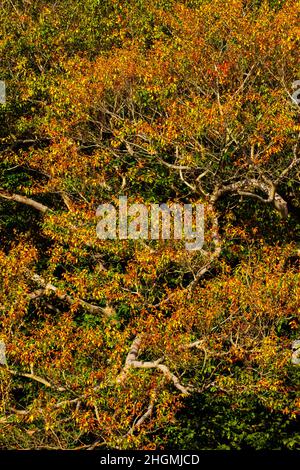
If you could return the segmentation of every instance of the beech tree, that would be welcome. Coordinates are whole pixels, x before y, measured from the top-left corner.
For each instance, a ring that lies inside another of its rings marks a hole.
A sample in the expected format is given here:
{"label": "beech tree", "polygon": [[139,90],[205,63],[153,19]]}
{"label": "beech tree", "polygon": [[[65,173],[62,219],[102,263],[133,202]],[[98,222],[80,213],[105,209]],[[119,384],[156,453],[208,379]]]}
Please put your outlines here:
{"label": "beech tree", "polygon": [[[299,448],[299,432],[294,431],[299,414],[298,367],[291,363],[291,342],[299,337],[299,146],[299,107],[293,98],[293,84],[299,77],[299,1],[180,1],[99,1],[64,2],[3,1],[1,13],[1,73],[7,87],[7,103],[1,106],[1,165],[0,188],[1,232],[0,339],[7,348],[1,370],[1,447],[62,449],[137,448]],[[100,203],[117,203],[119,195],[126,195],[129,201],[145,203],[202,203],[205,211],[205,243],[202,250],[186,251],[181,240],[99,240],[96,233],[96,210]]]}

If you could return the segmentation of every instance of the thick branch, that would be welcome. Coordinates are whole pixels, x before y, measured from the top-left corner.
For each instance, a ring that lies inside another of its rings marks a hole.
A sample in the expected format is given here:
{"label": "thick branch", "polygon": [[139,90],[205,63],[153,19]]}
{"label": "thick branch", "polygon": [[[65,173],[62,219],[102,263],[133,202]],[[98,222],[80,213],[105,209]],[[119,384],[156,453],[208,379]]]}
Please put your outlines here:
{"label": "thick branch", "polygon": [[177,376],[171,372],[167,366],[161,363],[164,358],[160,358],[154,361],[138,361],[137,358],[142,342],[141,336],[136,336],[132,344],[129,352],[127,356],[125,361],[125,365],[121,373],[117,379],[117,383],[122,383],[126,377],[129,369],[131,368],[154,369],[160,370],[163,374],[168,380],[173,382],[174,386],[184,395],[189,395],[191,391],[195,391],[194,387],[190,386],[184,387],[180,382]]}
{"label": "thick branch", "polygon": [[0,191],[0,197],[4,198],[5,199],[10,200],[24,204],[30,206],[39,211],[43,213],[44,213],[50,210],[50,208],[32,199],[22,195],[14,194],[11,195],[1,190]]}
{"label": "thick branch", "polygon": [[54,389],[61,392],[61,391],[65,391],[65,388],[63,387],[56,387],[48,381],[39,376],[35,375],[33,372],[29,373],[20,373],[15,371],[11,369],[7,369],[10,374],[17,376],[28,378],[35,381],[40,383],[46,386],[46,387]]}

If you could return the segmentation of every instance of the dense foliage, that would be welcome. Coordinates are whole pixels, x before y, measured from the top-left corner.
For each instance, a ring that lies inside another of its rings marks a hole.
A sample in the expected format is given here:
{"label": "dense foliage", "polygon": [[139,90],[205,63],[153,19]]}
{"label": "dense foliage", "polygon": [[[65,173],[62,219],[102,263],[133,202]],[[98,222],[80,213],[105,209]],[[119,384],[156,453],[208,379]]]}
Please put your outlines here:
{"label": "dense foliage", "polygon": [[[6,104],[0,106],[0,340],[5,344],[7,364],[0,365],[0,449],[63,449],[96,448],[142,449],[300,449],[299,415],[300,409],[299,368],[291,363],[291,342],[300,337],[299,312],[300,129],[298,105],[292,100],[293,84],[299,77],[300,1],[230,0],[83,0],[2,0],[0,14],[0,80],[6,81]],[[205,207],[205,243],[203,250],[187,251],[181,241],[101,240],[96,236],[96,210],[100,203],[116,203],[121,194],[131,202],[155,203],[202,203]]]}

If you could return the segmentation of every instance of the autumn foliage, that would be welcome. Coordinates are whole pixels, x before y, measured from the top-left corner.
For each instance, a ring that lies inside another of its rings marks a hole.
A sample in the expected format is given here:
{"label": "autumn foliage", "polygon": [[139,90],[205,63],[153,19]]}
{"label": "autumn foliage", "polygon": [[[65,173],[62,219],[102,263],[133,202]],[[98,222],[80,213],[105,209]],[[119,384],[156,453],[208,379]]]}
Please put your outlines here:
{"label": "autumn foliage", "polygon": [[[0,340],[5,343],[7,364],[0,365],[0,449],[191,449],[300,449],[299,418],[299,368],[291,363],[291,341],[300,338],[299,311],[300,130],[299,107],[292,98],[294,82],[299,78],[300,1],[144,0],[122,0],[1,1],[0,79],[6,81],[6,104],[0,106]],[[132,203],[202,203],[205,207],[205,242],[203,250],[188,252],[180,241],[100,240],[96,234],[96,208],[101,203],[115,203],[122,194]]]}

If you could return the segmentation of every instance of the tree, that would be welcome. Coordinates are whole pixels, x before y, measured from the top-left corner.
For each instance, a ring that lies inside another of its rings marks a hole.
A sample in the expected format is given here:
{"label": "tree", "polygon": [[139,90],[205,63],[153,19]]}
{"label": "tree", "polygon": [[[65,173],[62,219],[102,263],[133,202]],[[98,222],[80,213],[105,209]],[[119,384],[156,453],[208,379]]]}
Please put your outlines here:
{"label": "tree", "polygon": [[[5,431],[0,441],[3,448],[153,448],[193,446],[219,448],[298,448],[300,436],[292,430],[299,412],[298,369],[291,365],[290,341],[299,337],[299,284],[297,242],[299,203],[299,106],[291,99],[293,83],[298,77],[299,2],[229,2],[140,1],[72,2],[72,15],[66,15],[70,2],[58,2],[5,2],[1,14],[4,39],[1,45],[3,79],[7,80],[8,102],[2,107],[0,200],[2,215],[0,264],[1,268],[1,340],[6,345],[7,367],[1,367],[1,418]],[[124,193],[133,202],[154,203],[169,202],[205,204],[205,244],[202,250],[187,253],[181,241],[99,240],[96,235],[96,209],[100,203],[114,202]],[[211,408],[215,423],[209,437],[188,414],[189,403],[199,413]],[[217,436],[221,419],[230,438]],[[236,426],[237,415],[245,417],[243,432]],[[276,432],[266,433],[271,415]],[[259,408],[260,422],[252,414]],[[218,417],[221,406],[229,409]]]}

